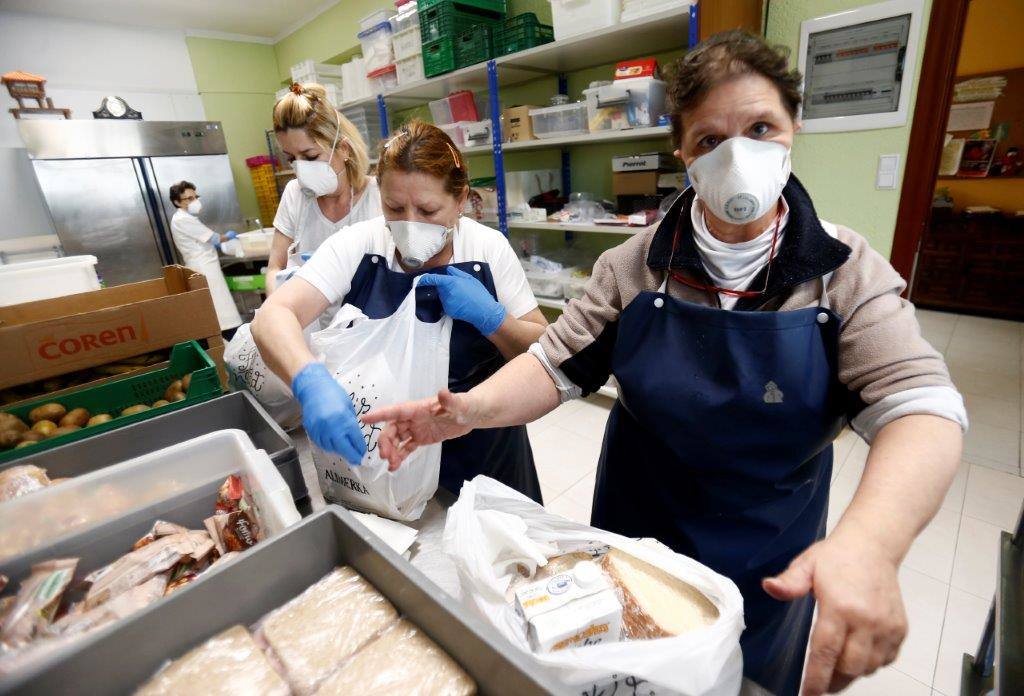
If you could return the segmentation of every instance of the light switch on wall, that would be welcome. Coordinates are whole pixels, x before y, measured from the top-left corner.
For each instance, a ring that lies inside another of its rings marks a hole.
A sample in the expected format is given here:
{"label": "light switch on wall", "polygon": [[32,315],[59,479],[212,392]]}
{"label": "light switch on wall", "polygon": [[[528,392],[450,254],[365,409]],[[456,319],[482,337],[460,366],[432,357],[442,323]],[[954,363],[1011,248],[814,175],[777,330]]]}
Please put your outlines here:
{"label": "light switch on wall", "polygon": [[898,154],[879,155],[878,166],[876,176],[876,189],[895,189],[897,185],[900,155]]}

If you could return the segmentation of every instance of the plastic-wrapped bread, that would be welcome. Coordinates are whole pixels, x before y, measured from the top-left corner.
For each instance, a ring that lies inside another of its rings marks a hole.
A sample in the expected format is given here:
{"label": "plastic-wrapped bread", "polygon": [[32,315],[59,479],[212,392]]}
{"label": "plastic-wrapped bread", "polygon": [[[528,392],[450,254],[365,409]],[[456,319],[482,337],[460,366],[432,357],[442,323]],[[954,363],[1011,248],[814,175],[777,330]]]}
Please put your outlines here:
{"label": "plastic-wrapped bread", "polygon": [[0,502],[12,500],[49,486],[51,482],[47,475],[46,471],[34,465],[29,464],[14,466],[0,472]]}
{"label": "plastic-wrapped bread", "polygon": [[262,618],[255,638],[267,647],[271,657],[279,663],[290,685],[299,696],[313,693],[321,682],[364,645],[399,618],[395,608],[363,578],[348,566],[337,568],[291,601]]}
{"label": "plastic-wrapped bread", "polygon": [[470,696],[476,693],[476,685],[470,676],[436,644],[414,625],[403,619],[393,625],[377,638],[357,652],[350,661],[325,681],[317,692],[317,696],[347,696],[351,694],[401,694],[405,696]]}
{"label": "plastic-wrapped bread", "polygon": [[675,636],[712,624],[718,617],[718,610],[710,600],[694,587],[660,569],[617,549],[612,549],[601,561],[602,568],[622,595],[623,605],[623,638],[627,640],[642,640]]}
{"label": "plastic-wrapped bread", "polygon": [[287,696],[290,692],[286,683],[275,670],[247,630],[241,626],[234,626],[211,638],[158,672],[135,692],[136,696],[191,696],[200,692],[206,696],[247,696],[254,693],[263,696]]}

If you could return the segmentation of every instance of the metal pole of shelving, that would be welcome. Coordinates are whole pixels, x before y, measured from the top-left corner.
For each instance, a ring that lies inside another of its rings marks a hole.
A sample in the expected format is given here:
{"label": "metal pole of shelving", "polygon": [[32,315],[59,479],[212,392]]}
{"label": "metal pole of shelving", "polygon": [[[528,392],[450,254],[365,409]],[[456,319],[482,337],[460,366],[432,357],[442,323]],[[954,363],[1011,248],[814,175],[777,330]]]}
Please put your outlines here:
{"label": "metal pole of shelving", "polygon": [[[562,195],[568,198],[572,190],[571,183],[571,156],[568,147],[561,147],[561,177]],[[558,76],[558,93],[568,95],[568,83],[566,74],[560,73]],[[574,238],[573,232],[567,230],[564,234],[564,238],[567,243],[572,242]]]}
{"label": "metal pole of shelving", "polygon": [[692,49],[699,41],[699,2],[693,2],[689,8],[688,39],[688,47]]}
{"label": "metal pole of shelving", "polygon": [[494,164],[495,182],[497,198],[499,230],[507,237],[509,236],[507,213],[507,204],[504,159],[502,142],[501,115],[496,61],[492,59],[487,62],[488,88],[492,130],[492,148]]}
{"label": "metal pole of shelving", "polygon": [[380,121],[381,135],[385,141],[389,136],[389,130],[387,106],[383,94],[377,94],[377,104]]}

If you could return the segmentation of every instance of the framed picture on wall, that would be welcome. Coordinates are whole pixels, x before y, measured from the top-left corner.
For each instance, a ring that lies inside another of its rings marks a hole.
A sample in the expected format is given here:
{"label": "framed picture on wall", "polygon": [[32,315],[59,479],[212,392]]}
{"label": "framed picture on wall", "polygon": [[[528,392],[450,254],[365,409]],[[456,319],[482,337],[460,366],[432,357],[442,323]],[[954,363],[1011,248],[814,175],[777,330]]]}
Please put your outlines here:
{"label": "framed picture on wall", "polygon": [[801,23],[799,68],[804,77],[801,115],[804,133],[863,130],[901,126],[907,123],[923,10],[923,0],[890,0],[884,2],[807,20]]}
{"label": "framed picture on wall", "polygon": [[992,139],[965,140],[957,175],[964,177],[984,177],[988,176],[998,141]]}

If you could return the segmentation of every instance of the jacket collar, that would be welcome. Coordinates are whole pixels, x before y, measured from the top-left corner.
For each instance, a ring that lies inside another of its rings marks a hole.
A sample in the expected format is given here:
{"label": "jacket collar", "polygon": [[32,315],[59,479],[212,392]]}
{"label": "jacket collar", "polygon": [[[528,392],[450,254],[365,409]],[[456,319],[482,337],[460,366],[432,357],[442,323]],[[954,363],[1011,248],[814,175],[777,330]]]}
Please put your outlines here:
{"label": "jacket collar", "polygon": [[[736,309],[753,309],[765,304],[771,299],[801,284],[825,275],[845,263],[851,253],[850,248],[827,233],[822,226],[809,195],[795,175],[791,175],[782,193],[789,207],[789,216],[782,242],[773,262],[765,294],[754,298],[743,298],[736,304]],[[654,235],[647,258],[648,267],[654,271],[674,270],[707,282],[707,276],[694,241],[690,212],[696,193],[691,187],[684,191],[660,224]],[[764,280],[765,269],[751,282],[750,287],[760,287]],[[678,248],[672,251],[676,228],[681,225]]]}

